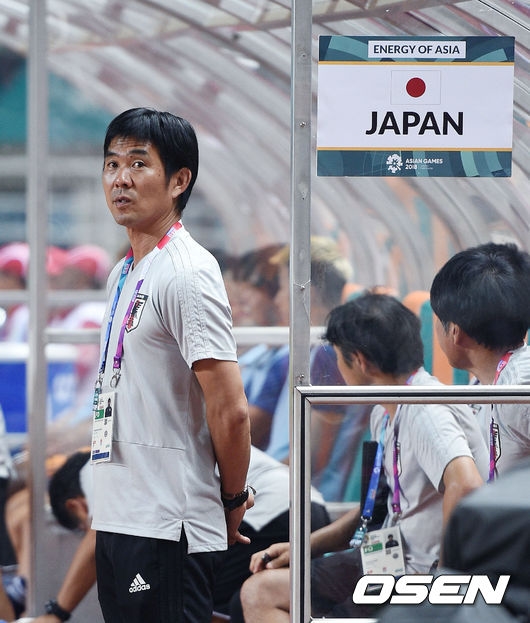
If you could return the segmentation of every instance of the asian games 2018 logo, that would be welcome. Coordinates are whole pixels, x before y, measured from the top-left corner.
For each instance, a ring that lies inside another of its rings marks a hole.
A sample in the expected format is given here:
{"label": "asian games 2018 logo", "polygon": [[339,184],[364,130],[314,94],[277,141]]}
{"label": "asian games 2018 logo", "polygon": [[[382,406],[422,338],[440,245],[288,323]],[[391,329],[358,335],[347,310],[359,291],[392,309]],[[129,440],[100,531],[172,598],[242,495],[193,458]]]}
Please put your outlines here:
{"label": "asian games 2018 logo", "polygon": [[400,171],[403,165],[402,159],[400,155],[395,153],[387,157],[386,161],[387,169],[392,173],[396,173]]}

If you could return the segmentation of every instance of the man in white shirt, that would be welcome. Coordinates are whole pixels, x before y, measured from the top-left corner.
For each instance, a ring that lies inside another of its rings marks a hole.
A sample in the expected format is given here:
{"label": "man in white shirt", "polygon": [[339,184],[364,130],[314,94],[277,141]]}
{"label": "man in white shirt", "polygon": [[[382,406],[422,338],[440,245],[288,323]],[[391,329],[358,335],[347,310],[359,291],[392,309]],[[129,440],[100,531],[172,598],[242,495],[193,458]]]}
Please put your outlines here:
{"label": "man in white shirt", "polygon": [[[432,308],[435,314],[436,332],[442,349],[453,367],[466,370],[483,385],[530,385],[530,350],[525,341],[530,324],[530,255],[511,244],[486,243],[457,253],[443,266],[433,280],[430,295]],[[491,464],[489,479],[509,469],[526,457],[530,457],[530,406],[522,404],[497,403],[480,405],[476,411],[485,441],[489,444]]]}

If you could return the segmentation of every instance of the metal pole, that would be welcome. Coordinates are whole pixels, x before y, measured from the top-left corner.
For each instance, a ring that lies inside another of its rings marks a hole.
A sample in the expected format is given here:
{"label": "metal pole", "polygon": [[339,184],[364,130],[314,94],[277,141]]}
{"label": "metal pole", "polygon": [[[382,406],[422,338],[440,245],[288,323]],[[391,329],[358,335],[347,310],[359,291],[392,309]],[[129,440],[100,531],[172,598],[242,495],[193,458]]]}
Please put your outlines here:
{"label": "metal pole", "polygon": [[46,449],[47,366],[45,354],[46,297],[47,293],[46,260],[48,186],[47,166],[48,154],[48,80],[47,57],[46,0],[31,0],[29,16],[28,71],[28,98],[27,107],[28,129],[28,146],[27,235],[30,248],[29,283],[29,352],[26,368],[27,415],[29,439],[29,478],[31,511],[31,569],[27,605],[27,613],[37,613],[37,604],[42,605],[47,596],[39,594],[39,578],[44,578],[47,571],[44,553],[44,494],[47,484],[44,466]]}
{"label": "metal pole", "polygon": [[290,473],[291,495],[290,520],[291,549],[290,566],[291,596],[290,620],[297,623],[310,621],[310,597],[309,574],[310,487],[309,430],[303,410],[293,409],[295,385],[307,385],[310,381],[309,353],[310,349],[310,298],[311,150],[311,114],[312,110],[311,59],[312,3],[305,0],[293,0],[291,19],[291,226],[290,271],[291,296],[290,301],[290,385],[291,391],[290,412]]}

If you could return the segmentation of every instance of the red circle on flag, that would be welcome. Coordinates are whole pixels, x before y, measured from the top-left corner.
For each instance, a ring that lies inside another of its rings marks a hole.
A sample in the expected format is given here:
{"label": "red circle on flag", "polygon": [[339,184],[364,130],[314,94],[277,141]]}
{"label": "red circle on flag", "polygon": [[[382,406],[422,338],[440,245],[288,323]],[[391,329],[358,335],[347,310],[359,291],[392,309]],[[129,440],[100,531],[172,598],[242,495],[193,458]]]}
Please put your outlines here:
{"label": "red circle on flag", "polygon": [[422,96],[426,90],[426,85],[423,79],[416,77],[409,80],[406,85],[406,90],[409,96],[417,98]]}

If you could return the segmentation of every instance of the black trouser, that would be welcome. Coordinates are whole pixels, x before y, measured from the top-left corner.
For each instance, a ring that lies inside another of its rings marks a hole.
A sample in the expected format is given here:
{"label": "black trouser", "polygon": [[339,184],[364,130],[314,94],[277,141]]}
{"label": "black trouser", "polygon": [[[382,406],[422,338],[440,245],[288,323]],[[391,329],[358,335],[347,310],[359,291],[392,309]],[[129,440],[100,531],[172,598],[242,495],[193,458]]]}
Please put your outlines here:
{"label": "black trouser", "polygon": [[220,552],[187,554],[187,541],[183,530],[180,542],[132,536],[98,531],[96,541],[96,556],[98,595],[105,623],[145,623],[149,621],[159,623],[210,623],[213,606],[212,592],[213,582],[220,560]]}
{"label": "black trouser", "polygon": [[0,566],[8,566],[15,565],[17,562],[16,556],[8,533],[5,518],[5,507],[8,495],[9,479],[5,478],[0,478]]}

